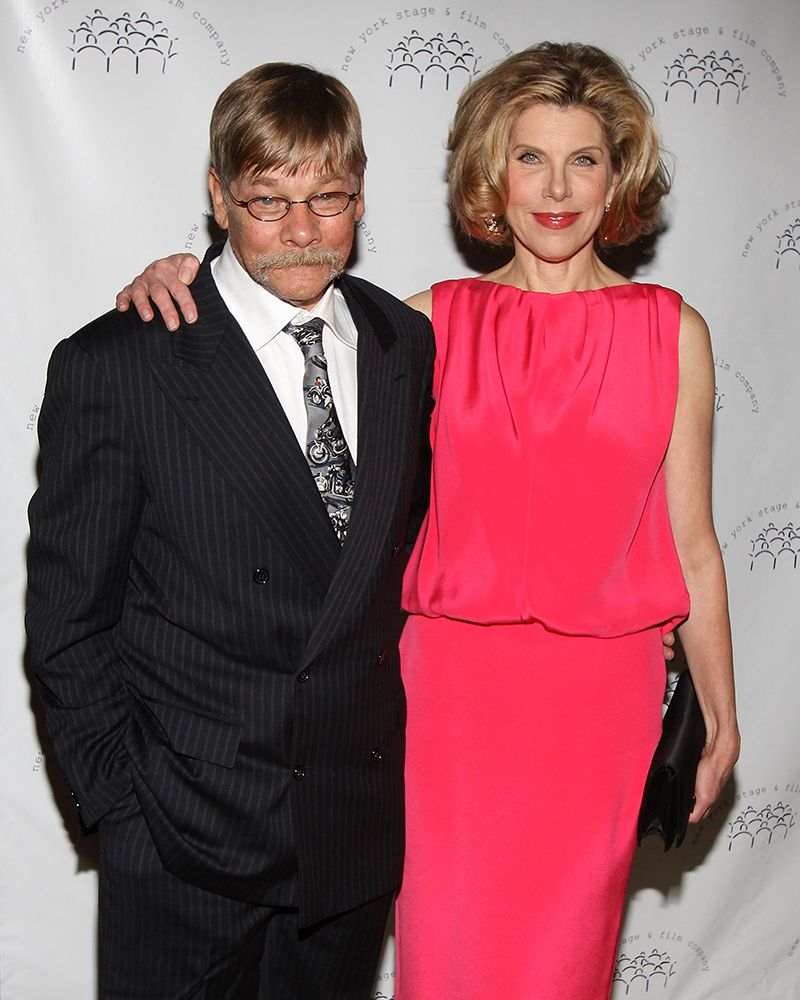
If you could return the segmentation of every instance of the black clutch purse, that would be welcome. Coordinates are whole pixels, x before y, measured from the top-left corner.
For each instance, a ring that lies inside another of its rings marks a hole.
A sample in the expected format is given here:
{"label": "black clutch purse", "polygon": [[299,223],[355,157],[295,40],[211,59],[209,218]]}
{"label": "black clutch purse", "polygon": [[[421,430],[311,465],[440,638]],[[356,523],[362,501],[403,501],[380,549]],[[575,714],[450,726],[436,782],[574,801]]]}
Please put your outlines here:
{"label": "black clutch purse", "polygon": [[679,847],[686,834],[688,819],[694,804],[694,788],[697,769],[706,736],[704,721],[688,669],[680,674],[671,700],[663,718],[661,738],[656,748],[647,777],[638,822],[638,842],[648,835],[655,834],[663,839],[665,852],[674,844]]}

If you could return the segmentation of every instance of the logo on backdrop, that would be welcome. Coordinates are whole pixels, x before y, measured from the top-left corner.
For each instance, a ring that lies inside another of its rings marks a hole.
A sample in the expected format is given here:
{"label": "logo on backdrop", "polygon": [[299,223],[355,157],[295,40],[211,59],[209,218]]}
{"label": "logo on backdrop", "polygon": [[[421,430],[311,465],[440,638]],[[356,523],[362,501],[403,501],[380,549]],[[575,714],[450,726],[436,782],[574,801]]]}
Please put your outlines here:
{"label": "logo on backdrop", "polygon": [[364,251],[369,254],[373,254],[377,253],[377,242],[373,231],[368,227],[363,219],[356,224],[358,246],[359,250]]}
{"label": "logo on backdrop", "polygon": [[719,56],[714,49],[700,56],[690,47],[677,55],[666,69],[664,100],[688,99],[694,104],[699,101],[718,105],[724,100],[738,104],[742,95],[748,88],[747,80],[750,74],[745,71],[743,62],[739,57],[733,56],[726,48]]}
{"label": "logo on backdrop", "polygon": [[704,950],[697,942],[674,930],[651,930],[633,933],[624,937],[620,943],[621,950],[616,961],[613,977],[612,1000],[619,1000],[623,997],[649,997],[655,994],[669,996],[671,992],[672,980],[682,963],[686,962],[687,957],[697,964],[697,971],[708,972],[710,968],[709,961]]}
{"label": "logo on backdrop", "polygon": [[446,5],[409,8],[381,15],[357,33],[343,55],[339,70],[346,77],[358,63],[371,62],[373,71],[382,73],[388,88],[393,92],[458,93],[479,73],[484,59],[494,62],[515,50],[502,34],[481,15]]}
{"label": "logo on backdrop", "polygon": [[654,948],[648,951],[642,951],[634,955],[620,954],[617,960],[612,981],[614,985],[615,995],[622,996],[639,996],[653,993],[660,989],[665,989],[675,972],[676,962],[668,952]]}
{"label": "logo on backdrop", "polygon": [[795,824],[798,815],[796,810],[785,801],[777,801],[773,806],[771,802],[759,809],[751,804],[739,812],[729,825],[728,840],[728,850],[739,849],[752,849],[758,846],[766,846],[786,840]]}
{"label": "logo on backdrop", "polygon": [[438,86],[449,92],[452,86],[458,93],[477,75],[480,60],[470,40],[462,39],[454,30],[447,38],[441,31],[426,39],[416,29],[408,35],[403,36],[395,46],[388,49],[389,61],[387,67],[389,72],[388,87],[405,84],[421,90],[425,87]]}
{"label": "logo on backdrop", "polygon": [[702,822],[690,828],[685,846],[694,847],[704,838],[707,832],[721,845],[727,838],[727,852],[742,855],[751,850],[760,851],[771,848],[775,849],[789,839],[800,815],[800,784],[786,782],[752,788],[737,792],[731,797],[726,793],[715,804],[711,811]]}
{"label": "logo on backdrop", "polygon": [[735,25],[695,25],[676,28],[653,37],[644,44],[627,65],[632,74],[646,66],[646,72],[660,71],[665,102],[681,106],[689,105],[714,107],[735,106],[745,102],[751,84],[764,82],[775,89],[779,97],[787,97],[786,82],[783,72],[771,53],[771,48]]}
{"label": "logo on backdrop", "polygon": [[758,569],[777,570],[779,566],[797,569],[800,550],[800,520],[795,524],[792,520],[778,526],[771,521],[750,540],[750,570]]}
{"label": "logo on backdrop", "polygon": [[112,68],[128,71],[132,69],[138,75],[151,71],[163,74],[169,61],[176,55],[175,43],[164,21],[151,19],[145,12],[135,19],[127,12],[112,19],[97,7],[93,14],[86,15],[76,29],[71,29],[72,42],[68,47],[72,54],[72,70],[88,63],[104,65],[106,72],[111,72]]}
{"label": "logo on backdrop", "polygon": [[752,414],[760,414],[759,400],[755,390],[748,377],[730,361],[720,355],[715,355],[714,359],[716,384],[715,389],[715,410],[717,414],[734,409],[746,409]]}
{"label": "logo on backdrop", "polygon": [[800,499],[790,500],[781,500],[761,506],[755,512],[745,514],[731,530],[719,536],[723,555],[735,546],[747,540],[747,566],[754,574],[764,571],[778,571],[778,575],[797,569],[798,532],[800,528]]}
{"label": "logo on backdrop", "polygon": [[[800,271],[800,198],[771,203],[763,209],[760,220],[756,221],[745,239],[740,254],[743,259],[750,259],[756,256],[764,260],[774,261],[774,270],[790,274]],[[758,255],[753,253],[756,244],[760,244]],[[769,237],[769,244],[764,242],[763,237]]]}
{"label": "logo on backdrop", "polygon": [[[200,46],[210,43],[221,66],[230,67],[231,61],[227,43],[220,33],[221,25],[205,16],[201,10],[186,5],[183,0],[160,0],[161,6],[170,6],[170,24],[143,11],[137,16],[125,10],[123,3],[118,3],[110,14],[99,7],[84,15],[75,28],[72,20],[66,30],[71,40],[67,47],[72,54],[72,69],[78,71],[92,66],[98,71],[109,74],[113,72],[142,76],[164,74],[169,63],[178,54],[176,46],[178,38],[173,29],[175,21],[182,18],[187,34],[182,36],[185,43],[188,39],[194,43],[204,35],[206,42],[200,41]],[[53,0],[40,9],[18,36],[16,50],[22,55],[34,47],[33,41],[39,29],[53,20],[53,30],[69,0]],[[65,30],[61,21],[60,32]]]}
{"label": "logo on backdrop", "polygon": [[798,217],[777,236],[776,261],[776,268],[780,268],[782,265],[800,270],[800,217]]}

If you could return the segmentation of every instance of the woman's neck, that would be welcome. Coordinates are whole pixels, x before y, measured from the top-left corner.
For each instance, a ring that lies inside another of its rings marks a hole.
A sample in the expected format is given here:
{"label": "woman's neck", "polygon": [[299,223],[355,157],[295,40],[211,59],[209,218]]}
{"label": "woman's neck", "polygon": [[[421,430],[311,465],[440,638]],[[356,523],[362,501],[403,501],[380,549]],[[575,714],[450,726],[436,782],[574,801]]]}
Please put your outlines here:
{"label": "woman's neck", "polygon": [[592,250],[587,255],[577,255],[567,260],[554,262],[542,260],[518,249],[511,261],[493,273],[486,275],[486,279],[503,284],[508,284],[524,290],[557,293],[588,290],[628,283],[626,279],[603,263]]}

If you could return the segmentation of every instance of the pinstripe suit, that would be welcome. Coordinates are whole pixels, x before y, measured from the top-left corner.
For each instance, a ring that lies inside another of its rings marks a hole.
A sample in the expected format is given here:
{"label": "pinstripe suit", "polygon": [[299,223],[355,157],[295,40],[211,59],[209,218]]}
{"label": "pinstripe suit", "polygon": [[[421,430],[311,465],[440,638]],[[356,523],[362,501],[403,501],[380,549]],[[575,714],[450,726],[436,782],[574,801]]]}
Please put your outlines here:
{"label": "pinstripe suit", "polygon": [[350,532],[340,549],[304,457],[261,366],[217,292],[206,258],[194,286],[200,319],[173,335],[130,314],[108,313],[59,345],[52,356],[40,422],[42,478],[30,508],[28,629],[32,659],[54,745],[88,826],[95,823],[133,790],[165,869],[181,879],[226,897],[273,906],[297,906],[303,927],[392,891],[400,882],[403,839],[402,782],[405,707],[397,655],[402,557],[429,400],[433,341],[427,320],[366,281],[346,276],[339,283],[359,331],[359,461]]}

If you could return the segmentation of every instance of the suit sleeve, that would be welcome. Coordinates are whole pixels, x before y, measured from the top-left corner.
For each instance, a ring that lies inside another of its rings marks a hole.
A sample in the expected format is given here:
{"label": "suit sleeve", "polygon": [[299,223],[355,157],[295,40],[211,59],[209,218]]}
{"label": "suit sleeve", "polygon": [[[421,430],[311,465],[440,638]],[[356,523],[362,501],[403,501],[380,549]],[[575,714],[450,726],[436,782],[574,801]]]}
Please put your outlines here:
{"label": "suit sleeve", "polygon": [[26,625],[33,672],[37,678],[49,730],[61,766],[79,804],[83,823],[90,827],[121,797],[129,781],[124,735],[128,720],[127,699],[113,633],[121,616],[133,543],[144,500],[144,486],[120,402],[97,364],[73,339],[58,345],[51,360],[39,424],[41,460],[41,483],[28,508],[31,528]]}

